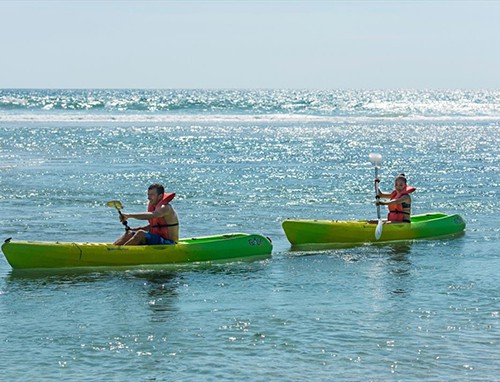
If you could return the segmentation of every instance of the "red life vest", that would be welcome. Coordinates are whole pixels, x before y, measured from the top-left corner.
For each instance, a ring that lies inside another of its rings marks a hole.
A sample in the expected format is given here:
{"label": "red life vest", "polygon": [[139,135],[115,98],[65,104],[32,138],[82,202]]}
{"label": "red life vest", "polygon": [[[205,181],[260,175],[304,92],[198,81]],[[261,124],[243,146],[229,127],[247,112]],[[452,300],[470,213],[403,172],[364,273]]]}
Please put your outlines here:
{"label": "red life vest", "polygon": [[[401,203],[388,205],[389,211],[387,220],[395,222],[411,222],[410,218],[411,210],[411,202],[409,203]],[[390,198],[392,200],[398,199],[403,196],[415,192],[416,188],[406,185],[404,190],[399,193],[395,190],[391,193]]]}
{"label": "red life vest", "polygon": [[[165,239],[168,239],[168,227],[173,225],[167,224],[166,220],[162,217],[154,218],[149,220],[150,227],[149,231],[150,233],[159,235]],[[148,203],[148,212],[152,212],[158,209],[167,204],[175,197],[176,193],[164,193],[164,196],[161,201],[157,203],[155,207]]]}

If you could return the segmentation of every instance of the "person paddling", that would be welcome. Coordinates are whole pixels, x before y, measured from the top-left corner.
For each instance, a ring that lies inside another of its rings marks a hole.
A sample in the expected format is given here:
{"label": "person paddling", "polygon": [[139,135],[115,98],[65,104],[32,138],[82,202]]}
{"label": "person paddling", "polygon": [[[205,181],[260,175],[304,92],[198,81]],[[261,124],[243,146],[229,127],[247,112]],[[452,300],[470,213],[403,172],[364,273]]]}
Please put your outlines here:
{"label": "person paddling", "polygon": [[148,197],[149,203],[148,208],[148,212],[140,213],[120,214],[120,221],[124,222],[131,218],[141,220],[149,220],[149,225],[128,230],[118,239],[112,244],[117,245],[142,245],[175,244],[178,242],[179,234],[179,222],[177,214],[169,202],[175,197],[175,193],[165,193],[163,185],[154,183],[150,185],[148,189]]}
{"label": "person paddling", "polygon": [[[376,203],[378,205],[387,205],[389,209],[389,213],[387,219],[388,222],[399,222],[410,223],[411,209],[411,198],[409,194],[417,190],[413,187],[407,185],[407,180],[405,174],[400,174],[395,179],[395,188],[390,194],[384,193],[378,188],[378,184],[380,181],[378,177],[376,177],[374,185],[378,197]],[[388,201],[381,201],[380,198],[391,199]]]}

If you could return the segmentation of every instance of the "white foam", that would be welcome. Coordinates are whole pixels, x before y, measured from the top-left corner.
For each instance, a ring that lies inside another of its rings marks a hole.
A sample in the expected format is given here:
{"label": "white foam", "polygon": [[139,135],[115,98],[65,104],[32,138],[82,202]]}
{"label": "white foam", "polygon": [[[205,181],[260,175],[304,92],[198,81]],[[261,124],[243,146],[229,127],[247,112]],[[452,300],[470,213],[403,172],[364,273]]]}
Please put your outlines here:
{"label": "white foam", "polygon": [[0,113],[0,122],[67,123],[176,123],[184,124],[189,123],[198,123],[202,124],[215,123],[325,123],[377,121],[436,121],[467,121],[500,122],[500,115],[441,115],[437,116],[427,115],[417,115],[361,116],[328,116],[297,114],[254,114],[250,115],[242,114],[115,114],[73,113],[32,113],[20,114]]}

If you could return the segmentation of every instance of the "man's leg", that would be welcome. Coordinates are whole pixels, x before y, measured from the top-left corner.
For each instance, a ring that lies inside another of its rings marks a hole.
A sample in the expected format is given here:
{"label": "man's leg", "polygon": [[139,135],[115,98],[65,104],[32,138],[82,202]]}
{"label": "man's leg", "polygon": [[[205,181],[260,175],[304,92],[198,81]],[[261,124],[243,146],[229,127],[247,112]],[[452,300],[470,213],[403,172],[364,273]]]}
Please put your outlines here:
{"label": "man's leg", "polygon": [[122,236],[113,243],[113,245],[123,245],[128,241],[131,239],[134,234],[134,232],[130,230],[127,230]]}
{"label": "man's leg", "polygon": [[146,244],[146,232],[141,230],[139,230],[127,241],[126,241],[124,245],[142,245]]}

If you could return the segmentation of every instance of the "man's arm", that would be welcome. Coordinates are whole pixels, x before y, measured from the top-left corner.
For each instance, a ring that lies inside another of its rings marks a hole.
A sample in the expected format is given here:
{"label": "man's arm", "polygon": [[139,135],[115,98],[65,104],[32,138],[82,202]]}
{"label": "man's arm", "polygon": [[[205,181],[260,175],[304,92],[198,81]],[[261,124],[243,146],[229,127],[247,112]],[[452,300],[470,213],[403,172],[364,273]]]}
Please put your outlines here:
{"label": "man's arm", "polygon": [[133,219],[142,220],[150,220],[154,218],[164,217],[165,218],[172,214],[173,209],[170,205],[166,204],[167,205],[164,205],[160,208],[152,212],[136,213],[130,213],[126,214],[122,213],[123,219],[123,220],[127,220],[131,218]]}

